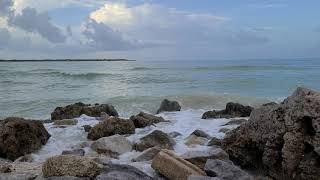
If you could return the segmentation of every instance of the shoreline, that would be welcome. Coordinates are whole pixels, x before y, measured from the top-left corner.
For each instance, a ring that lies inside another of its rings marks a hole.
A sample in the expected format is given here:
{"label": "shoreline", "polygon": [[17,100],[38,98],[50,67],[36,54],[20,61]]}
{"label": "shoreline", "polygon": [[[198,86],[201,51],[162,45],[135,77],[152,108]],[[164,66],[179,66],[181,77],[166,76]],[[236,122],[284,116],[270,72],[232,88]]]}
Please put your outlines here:
{"label": "shoreline", "polygon": [[135,61],[137,60],[120,59],[45,59],[41,60],[0,60],[0,64],[2,62],[130,62]]}

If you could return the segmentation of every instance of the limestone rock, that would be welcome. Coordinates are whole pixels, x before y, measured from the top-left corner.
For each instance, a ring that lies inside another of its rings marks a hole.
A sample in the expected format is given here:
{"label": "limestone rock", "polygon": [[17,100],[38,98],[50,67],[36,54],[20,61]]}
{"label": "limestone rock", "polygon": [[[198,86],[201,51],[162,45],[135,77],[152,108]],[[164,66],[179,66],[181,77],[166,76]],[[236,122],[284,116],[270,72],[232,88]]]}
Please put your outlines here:
{"label": "limestone rock", "polygon": [[207,145],[210,146],[221,146],[221,144],[222,140],[215,137],[213,137],[208,143]]}
{"label": "limestone rock", "polygon": [[130,142],[124,137],[120,135],[112,135],[114,136],[100,138],[96,141],[92,143],[91,148],[96,151],[96,152],[105,154],[110,156],[111,157],[117,158],[118,156],[124,153],[129,152],[132,150],[132,146]]}
{"label": "limestone rock", "polygon": [[131,116],[130,119],[131,120],[132,120],[136,128],[144,128],[144,127],[152,125],[158,123],[166,121],[161,117],[156,116],[142,112],[139,113],[139,114],[135,116]]}
{"label": "limestone rock", "polygon": [[161,150],[161,149],[157,147],[154,147],[150,148],[144,151],[137,157],[131,160],[134,162],[147,161],[148,161],[152,160]]}
{"label": "limestone rock", "polygon": [[141,141],[139,142],[135,145],[136,150],[141,151],[143,151],[149,148],[154,147],[158,147],[162,149],[168,149],[172,150],[174,145],[175,145],[175,141],[167,134],[161,131],[157,130],[156,130],[139,140]]}
{"label": "limestone rock", "polygon": [[69,126],[67,125],[71,126],[69,125],[75,125],[79,122],[75,119],[63,119],[65,120],[54,121],[54,125],[61,126],[66,125]]}
{"label": "limestone rock", "polygon": [[199,137],[195,135],[191,135],[187,137],[186,140],[185,144],[190,147],[196,146],[199,145],[204,145],[206,144],[208,140],[207,138]]}
{"label": "limestone rock", "polygon": [[217,111],[214,110],[212,111],[205,112],[202,117],[202,119],[220,118],[226,118],[243,117],[249,117],[253,109],[253,108],[249,106],[245,106],[241,104],[237,103],[229,102],[231,103],[227,103],[226,108],[225,110]]}
{"label": "limestone rock", "polygon": [[201,137],[209,139],[211,138],[211,136],[205,132],[201,130],[198,129],[196,130],[191,134],[199,137]]}
{"label": "limestone rock", "polygon": [[161,104],[159,110],[158,108],[157,114],[158,114],[165,111],[170,112],[176,111],[180,111],[181,109],[181,107],[177,101],[170,101],[166,99],[164,99]]}

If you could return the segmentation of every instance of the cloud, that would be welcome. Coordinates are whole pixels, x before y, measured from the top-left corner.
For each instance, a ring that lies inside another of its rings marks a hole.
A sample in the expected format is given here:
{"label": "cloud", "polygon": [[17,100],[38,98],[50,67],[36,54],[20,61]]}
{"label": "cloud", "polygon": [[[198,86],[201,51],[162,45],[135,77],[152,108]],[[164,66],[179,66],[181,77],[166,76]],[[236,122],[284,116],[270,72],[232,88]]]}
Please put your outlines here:
{"label": "cloud", "polygon": [[61,43],[65,41],[66,37],[58,27],[53,25],[50,21],[50,17],[49,17],[48,13],[42,12],[44,13],[39,13],[33,8],[26,8],[24,9],[23,9],[21,14],[13,14],[9,16],[8,23],[9,25],[18,27],[28,32],[38,33],[44,38],[53,43]]}
{"label": "cloud", "polygon": [[4,49],[7,45],[8,46],[10,39],[11,38],[8,30],[4,28],[0,28],[0,49]]}
{"label": "cloud", "polygon": [[0,0],[0,16],[6,15],[11,11],[10,8],[13,4],[12,0]]}

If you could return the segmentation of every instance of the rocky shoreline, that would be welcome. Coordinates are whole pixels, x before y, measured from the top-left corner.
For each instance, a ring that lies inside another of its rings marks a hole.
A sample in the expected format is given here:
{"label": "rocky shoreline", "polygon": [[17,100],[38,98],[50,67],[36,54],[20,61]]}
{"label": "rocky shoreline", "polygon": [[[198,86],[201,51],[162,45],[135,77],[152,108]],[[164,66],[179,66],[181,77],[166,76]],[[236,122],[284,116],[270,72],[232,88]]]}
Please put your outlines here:
{"label": "rocky shoreline", "polygon": [[[215,137],[200,129],[196,129],[183,140],[184,144],[189,150],[181,155],[174,151],[178,140],[182,136],[181,132],[173,132],[167,133],[160,130],[153,130],[133,142],[129,139],[130,135],[139,134],[143,129],[165,123],[169,125],[175,123],[160,116],[142,112],[127,119],[120,117],[113,105],[103,104],[91,104],[78,103],[62,107],[57,107],[51,115],[53,122],[50,123],[50,127],[68,131],[68,128],[79,124],[77,118],[83,114],[89,116],[96,117],[97,122],[94,126],[84,125],[82,130],[87,136],[87,140],[80,145],[71,149],[65,149],[61,154],[48,158],[42,162],[34,161],[30,155],[38,151],[50,141],[51,136],[44,125],[39,121],[11,117],[0,121],[0,180],[22,179],[35,179],[39,180],[50,179],[62,180],[66,179],[127,180],[149,180],[153,179],[186,180],[239,180],[300,179],[317,180],[320,174],[320,93],[304,88],[298,88],[292,95],[279,104],[271,103],[255,108],[231,102],[227,104],[225,110],[205,112],[201,117],[206,121],[222,121],[229,118],[218,130],[227,135],[222,139]],[[166,99],[161,104],[157,113],[181,111],[181,105],[175,101],[170,101]],[[139,154],[130,158],[132,162],[122,163],[114,163],[116,159],[131,153]],[[148,167],[151,173],[142,167]],[[230,126],[235,127],[233,130],[228,128]],[[205,148],[195,149],[200,146]]]}

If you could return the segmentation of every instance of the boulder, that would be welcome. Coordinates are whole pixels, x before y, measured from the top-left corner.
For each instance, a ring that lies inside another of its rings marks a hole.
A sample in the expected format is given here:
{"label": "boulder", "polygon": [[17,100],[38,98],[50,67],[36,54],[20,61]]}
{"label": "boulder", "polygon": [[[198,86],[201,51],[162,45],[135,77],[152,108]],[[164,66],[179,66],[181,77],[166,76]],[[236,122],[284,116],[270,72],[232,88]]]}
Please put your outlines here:
{"label": "boulder", "polygon": [[298,88],[294,93],[280,104],[270,104],[264,105],[252,112],[248,122],[242,125],[228,134],[222,142],[222,147],[230,155],[230,159],[244,168],[257,169],[262,169],[266,175],[270,176],[276,179],[305,179],[312,180],[319,179],[320,175],[320,170],[319,161],[320,157],[316,150],[320,147],[320,93],[304,88]]}
{"label": "boulder", "polygon": [[156,157],[153,159],[151,167],[157,172],[161,174],[167,178],[171,180],[187,180],[190,175],[205,175],[205,174],[201,169],[187,161],[176,155],[171,151],[167,150],[162,150],[162,151],[158,153]]}
{"label": "boulder", "polygon": [[54,121],[54,123],[52,124],[59,126],[63,126],[68,125],[66,126],[70,125],[68,126],[75,125],[79,122],[75,119],[63,119],[65,120]]}
{"label": "boulder", "polygon": [[149,161],[153,159],[161,150],[161,149],[157,147],[154,147],[150,148],[144,151],[137,157],[131,160],[134,162]]}
{"label": "boulder", "polygon": [[225,110],[217,111],[214,110],[212,111],[205,112],[202,117],[202,119],[222,118],[227,118],[244,117],[249,117],[253,109],[253,107],[247,106],[242,105],[242,104],[230,102],[231,103],[227,103],[226,108]]}
{"label": "boulder", "polygon": [[92,160],[88,158],[80,156],[68,155],[62,155],[58,156],[55,156],[47,159],[45,163],[43,164],[42,169],[42,170],[44,177],[59,176],[67,176],[84,177],[88,177],[92,178],[99,174],[102,168],[101,166]]}
{"label": "boulder", "polygon": [[22,118],[18,118],[12,117],[4,120],[0,122],[0,157],[6,158],[12,160],[14,160],[21,156],[32,153],[40,149],[44,145],[45,145],[50,137],[50,135],[40,121],[28,120]]}
{"label": "boulder", "polygon": [[32,163],[22,162],[20,163],[12,163],[10,168],[10,172],[4,173],[0,173],[0,180],[29,180],[34,179],[40,175],[41,175],[41,163]]}
{"label": "boulder", "polygon": [[111,136],[117,134],[123,135],[126,134],[134,134],[135,132],[135,128],[134,123],[130,120],[122,119],[115,117],[111,117],[101,122],[92,128],[91,129],[88,134],[88,139],[95,140],[96,140],[102,137],[106,137]]}
{"label": "boulder", "polygon": [[92,143],[91,148],[97,152],[100,153],[108,155],[111,157],[116,158],[120,155],[124,153],[129,152],[132,150],[132,146],[130,142],[124,137],[120,135],[112,135],[114,136],[100,138],[96,141]]}
{"label": "boulder", "polygon": [[204,150],[190,151],[180,156],[183,158],[193,164],[197,166],[201,169],[204,169],[204,167],[208,159],[216,159],[225,160],[229,160],[229,156],[225,151],[220,148],[210,148],[206,150]]}
{"label": "boulder", "polygon": [[175,145],[175,141],[167,134],[159,130],[156,130],[151,133],[140,139],[140,143],[139,141],[135,146],[136,150],[139,151],[143,151],[149,148],[154,147],[158,147],[162,149],[168,149],[172,150],[174,145]]}
{"label": "boulder", "polygon": [[80,102],[64,107],[57,107],[51,114],[51,119],[54,120],[71,119],[79,117],[83,114],[94,117],[98,117],[100,116],[102,112],[104,112],[111,116],[118,116],[118,113],[112,105],[104,104],[98,105],[100,104],[96,104],[92,106],[89,104],[85,104]]}
{"label": "boulder", "polygon": [[165,111],[169,112],[180,111],[181,109],[181,107],[177,101],[170,101],[166,99],[164,99],[161,104],[159,109],[157,110],[157,114],[158,114]]}
{"label": "boulder", "polygon": [[85,151],[82,149],[76,149],[74,150],[66,150],[62,152],[62,155],[71,155],[84,156],[85,155]]}
{"label": "boulder", "polygon": [[186,140],[185,144],[190,147],[196,146],[199,145],[204,145],[206,144],[208,140],[207,138],[199,137],[195,135],[191,135],[187,137]]}
{"label": "boulder", "polygon": [[231,120],[223,126],[232,125],[239,125],[248,121],[245,119],[233,119]]}
{"label": "boulder", "polygon": [[89,125],[83,125],[85,126],[81,126],[83,127],[85,132],[89,132],[90,131],[92,127]]}
{"label": "boulder", "polygon": [[130,119],[131,120],[132,120],[136,128],[142,128],[158,123],[166,121],[161,117],[156,116],[142,112],[139,113],[139,114],[135,116],[131,116]]}
{"label": "boulder", "polygon": [[201,130],[198,129],[196,130],[191,134],[199,137],[208,138],[206,139],[211,139],[211,136],[205,132]]}
{"label": "boulder", "polygon": [[98,180],[152,180],[154,179],[143,172],[136,168],[132,166],[127,165],[113,164],[109,164],[107,165],[106,165],[101,174],[96,177],[95,179]]}
{"label": "boulder", "polygon": [[230,129],[228,128],[222,128],[218,131],[221,133],[226,133],[230,131]]}
{"label": "boulder", "polygon": [[220,160],[213,160],[211,159],[207,161],[207,162],[204,169],[208,176],[217,177],[223,180],[253,180],[253,177],[252,177],[247,173],[236,166],[231,162],[227,162]]}
{"label": "boulder", "polygon": [[221,146],[221,142],[222,140],[215,137],[213,137],[208,143],[207,145],[210,146]]}

